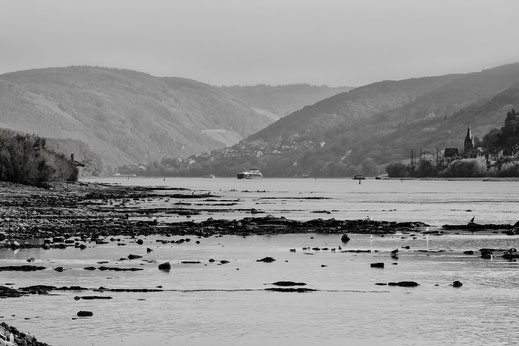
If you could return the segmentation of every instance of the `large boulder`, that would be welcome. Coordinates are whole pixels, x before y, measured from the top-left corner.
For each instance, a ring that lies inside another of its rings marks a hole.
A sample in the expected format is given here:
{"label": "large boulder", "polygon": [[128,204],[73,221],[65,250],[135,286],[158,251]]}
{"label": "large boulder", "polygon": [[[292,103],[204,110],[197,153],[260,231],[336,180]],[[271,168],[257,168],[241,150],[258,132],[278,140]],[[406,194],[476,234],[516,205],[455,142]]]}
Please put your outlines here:
{"label": "large boulder", "polygon": [[344,243],[348,243],[350,241],[350,237],[346,234],[343,234],[341,238],[341,241]]}

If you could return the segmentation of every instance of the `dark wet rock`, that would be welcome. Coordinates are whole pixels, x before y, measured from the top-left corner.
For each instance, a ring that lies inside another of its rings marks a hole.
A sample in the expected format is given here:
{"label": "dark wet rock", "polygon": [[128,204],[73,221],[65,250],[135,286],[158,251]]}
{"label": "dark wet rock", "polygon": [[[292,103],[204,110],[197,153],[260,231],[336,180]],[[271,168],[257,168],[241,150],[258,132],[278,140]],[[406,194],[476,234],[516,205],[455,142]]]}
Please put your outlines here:
{"label": "dark wet rock", "polygon": [[372,268],[384,268],[384,263],[382,262],[378,262],[376,263],[371,263],[370,266]]}
{"label": "dark wet rock", "polygon": [[142,258],[144,256],[139,255],[132,254],[128,255],[128,259],[130,259],[130,260]]}
{"label": "dark wet rock", "polygon": [[75,297],[75,299],[77,298],[85,300],[108,300],[113,298],[110,296],[82,296],[80,297]]}
{"label": "dark wet rock", "polygon": [[181,261],[182,264],[199,264],[202,262],[198,261]]}
{"label": "dark wet rock", "polygon": [[480,252],[481,253],[480,257],[484,259],[492,259],[493,255],[493,252],[489,249],[481,249]]}
{"label": "dark wet rock", "polygon": [[215,259],[212,259],[212,258],[207,261],[210,263],[216,262],[215,261]]}
{"label": "dark wet rock", "polygon": [[151,248],[147,248],[147,253],[149,253],[153,251]]}
{"label": "dark wet rock", "polygon": [[459,281],[454,281],[452,284],[453,287],[458,288],[462,286],[464,286],[462,285],[464,284]]}
{"label": "dark wet rock", "polygon": [[171,268],[171,264],[168,262],[164,262],[166,263],[159,264],[158,269],[161,270],[170,270]]}
{"label": "dark wet rock", "polygon": [[58,288],[57,289],[57,290],[68,291],[82,291],[89,290],[89,289],[84,287],[78,286],[63,286]]}
{"label": "dark wet rock", "polygon": [[138,239],[137,242],[137,244],[141,245],[145,244],[144,243],[143,239]]}
{"label": "dark wet rock", "polygon": [[145,269],[141,268],[128,268],[114,267],[110,267],[102,266],[98,268],[101,271],[137,271],[141,271]]}
{"label": "dark wet rock", "polygon": [[93,316],[93,312],[89,311],[79,311],[77,314],[77,316],[82,317],[88,317]]}
{"label": "dark wet rock", "polygon": [[55,271],[58,272],[63,272],[64,270],[64,268],[62,267],[57,267],[52,269]]}
{"label": "dark wet rock", "polygon": [[472,232],[480,231],[493,230],[497,230],[510,229],[515,227],[509,224],[479,224],[475,223],[471,223],[458,225],[451,225],[447,224],[442,226],[443,229],[448,230],[460,230]]}
{"label": "dark wet rock", "polygon": [[22,296],[23,294],[23,293],[15,289],[4,286],[0,286],[0,298],[17,298]]}
{"label": "dark wet rock", "polygon": [[46,269],[47,268],[43,266],[25,265],[21,265],[19,266],[2,266],[0,267],[0,271],[37,271]]}
{"label": "dark wet rock", "polygon": [[65,238],[62,236],[55,236],[57,237],[53,237],[53,239],[52,239],[54,243],[61,243],[65,241]]}
{"label": "dark wet rock", "polygon": [[287,287],[290,286],[304,286],[307,284],[302,282],[284,281],[278,281],[273,283],[272,284],[272,285],[279,286]]}
{"label": "dark wet rock", "polygon": [[165,290],[161,289],[146,289],[136,288],[138,289],[130,288],[117,288],[111,289],[102,287],[98,289],[94,289],[93,291],[106,292],[115,292],[122,293],[120,292],[129,293],[145,293],[158,292],[162,292]]}
{"label": "dark wet rock", "polygon": [[57,290],[57,287],[53,286],[45,285],[32,285],[34,286],[30,286],[19,288],[19,290],[27,294],[31,294],[46,295],[51,291]]}
{"label": "dark wet rock", "polygon": [[516,249],[517,248],[510,248],[509,250],[505,251],[503,255],[501,256],[504,258],[510,260],[514,259],[519,258],[519,254]]}
{"label": "dark wet rock", "polygon": [[380,283],[375,283],[375,285],[381,286],[385,286],[389,285],[386,283],[382,283],[378,282]]}
{"label": "dark wet rock", "polygon": [[47,243],[46,243],[42,245],[42,249],[46,250],[50,250],[51,248],[51,246]]}
{"label": "dark wet rock", "polygon": [[472,250],[466,250],[468,251],[464,251],[463,254],[470,255],[474,255],[474,251]]}
{"label": "dark wet rock", "polygon": [[227,260],[221,260],[220,263],[222,264],[226,264],[231,263]]}
{"label": "dark wet rock", "polygon": [[41,342],[40,342],[33,336],[26,333],[20,331],[16,328],[12,326],[7,325],[4,321],[0,325],[0,329],[2,329],[7,332],[12,334],[14,338],[16,345],[21,346],[49,346],[48,344]]}
{"label": "dark wet rock", "polygon": [[409,287],[416,287],[420,285],[416,282],[412,281],[401,281],[399,282],[389,282],[388,285],[389,286]]}
{"label": "dark wet rock", "polygon": [[370,253],[373,251],[369,250],[362,250],[356,249],[353,249],[349,250],[341,250],[342,253]]}
{"label": "dark wet rock", "polygon": [[303,293],[315,291],[317,290],[313,289],[300,287],[294,288],[296,287],[275,287],[273,288],[267,288],[265,289],[266,291],[283,292],[287,293],[292,292],[299,293]]}
{"label": "dark wet rock", "polygon": [[91,271],[96,270],[96,267],[92,266],[88,266],[90,267],[86,267],[82,269]]}
{"label": "dark wet rock", "polygon": [[274,258],[270,257],[265,257],[263,258],[255,261],[259,262],[270,263],[276,261]]}
{"label": "dark wet rock", "polygon": [[350,241],[350,237],[346,234],[343,234],[341,238],[341,241],[344,243],[348,243]]}

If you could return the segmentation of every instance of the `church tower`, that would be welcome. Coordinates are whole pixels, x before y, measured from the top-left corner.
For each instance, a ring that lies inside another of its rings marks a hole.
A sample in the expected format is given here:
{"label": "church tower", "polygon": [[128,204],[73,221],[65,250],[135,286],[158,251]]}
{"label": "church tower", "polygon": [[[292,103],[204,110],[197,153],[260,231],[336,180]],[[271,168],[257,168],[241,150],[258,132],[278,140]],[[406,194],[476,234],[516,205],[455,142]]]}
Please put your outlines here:
{"label": "church tower", "polygon": [[471,130],[469,125],[467,129],[467,133],[464,142],[464,153],[467,154],[474,149],[474,140],[472,136]]}

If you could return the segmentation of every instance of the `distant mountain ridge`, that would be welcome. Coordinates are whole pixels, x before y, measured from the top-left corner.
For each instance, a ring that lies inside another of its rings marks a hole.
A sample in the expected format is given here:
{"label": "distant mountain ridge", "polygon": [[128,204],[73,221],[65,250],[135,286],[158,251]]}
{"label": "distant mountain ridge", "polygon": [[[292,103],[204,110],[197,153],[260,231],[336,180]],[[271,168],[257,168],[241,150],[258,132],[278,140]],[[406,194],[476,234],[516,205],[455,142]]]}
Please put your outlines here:
{"label": "distant mountain ridge", "polygon": [[303,174],[321,176],[348,176],[362,171],[369,167],[409,158],[411,149],[442,149],[450,145],[456,146],[463,140],[467,127],[471,124],[473,135],[482,137],[489,129],[501,127],[508,109],[519,106],[519,64],[515,63],[473,73],[409,79],[400,81],[387,81],[375,83],[333,96],[297,111],[281,119],[230,148],[214,152],[207,158],[190,158],[197,163],[199,173],[201,167],[215,174],[230,175],[244,167],[257,167],[267,176],[295,176]]}
{"label": "distant mountain ridge", "polygon": [[[273,120],[255,111],[242,101],[209,85],[191,80],[171,77],[161,78],[134,71],[92,67],[69,67],[29,70],[0,75],[0,127],[8,128],[53,138],[83,140],[108,166],[115,167],[124,163],[147,162],[166,156],[182,157],[234,143],[266,126]],[[203,130],[218,130],[218,136],[213,136],[211,132]]]}
{"label": "distant mountain ridge", "polygon": [[[302,85],[271,87],[217,87],[184,78],[170,77],[157,77],[134,71],[101,67],[76,66],[72,67],[35,69],[0,75],[0,127],[51,138],[48,142],[67,156],[74,150],[77,158],[90,161],[88,172],[97,173],[104,167],[110,171],[121,165],[146,163],[168,157],[184,158],[191,155],[232,145],[265,127],[279,118],[279,112],[284,112],[339,92],[344,89]],[[245,100],[240,99],[240,95],[247,96]]]}

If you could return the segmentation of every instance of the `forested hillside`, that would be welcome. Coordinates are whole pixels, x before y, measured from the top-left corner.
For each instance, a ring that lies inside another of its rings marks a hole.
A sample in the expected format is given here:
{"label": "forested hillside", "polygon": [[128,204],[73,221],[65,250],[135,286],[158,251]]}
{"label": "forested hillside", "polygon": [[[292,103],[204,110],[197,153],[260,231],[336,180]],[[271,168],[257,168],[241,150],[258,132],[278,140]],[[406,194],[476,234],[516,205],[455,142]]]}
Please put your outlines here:
{"label": "forested hillside", "polygon": [[340,94],[306,107],[283,118],[232,147],[213,152],[210,156],[190,157],[191,168],[180,163],[170,171],[185,174],[207,172],[230,176],[242,168],[255,167],[261,169],[265,176],[293,176],[304,175],[327,176],[346,176],[361,172],[376,174],[380,165],[409,158],[411,149],[435,150],[451,146],[459,146],[462,142],[468,125],[471,125],[473,135],[481,137],[491,129],[500,127],[508,110],[518,106],[519,64],[511,64],[475,73],[419,78],[400,81],[388,81],[375,83]]}
{"label": "forested hillside", "polygon": [[107,167],[114,167],[126,163],[148,162],[167,156],[187,157],[192,154],[229,145],[263,128],[274,120],[253,110],[244,102],[214,87],[191,80],[179,78],[161,78],[133,71],[93,67],[69,67],[21,71],[0,75],[0,127],[8,128],[53,138],[79,140],[87,144],[102,160]]}

